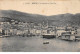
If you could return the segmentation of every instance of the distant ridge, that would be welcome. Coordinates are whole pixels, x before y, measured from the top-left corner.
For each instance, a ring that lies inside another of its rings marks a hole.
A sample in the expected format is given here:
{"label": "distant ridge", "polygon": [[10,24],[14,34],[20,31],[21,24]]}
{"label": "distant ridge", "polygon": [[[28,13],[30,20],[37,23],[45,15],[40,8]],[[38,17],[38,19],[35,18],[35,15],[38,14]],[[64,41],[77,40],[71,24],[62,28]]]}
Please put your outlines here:
{"label": "distant ridge", "polygon": [[[56,15],[51,16],[47,16],[35,14],[31,14],[18,11],[12,10],[0,10],[0,18],[5,17],[8,19],[12,19],[24,22],[31,22],[42,23],[44,20],[46,22],[48,20],[49,25],[63,25],[63,26],[68,24],[78,26],[80,26],[80,13],[75,14],[71,14],[69,13]],[[0,20],[1,22],[1,18]],[[4,21],[5,21],[5,20],[4,19]]]}

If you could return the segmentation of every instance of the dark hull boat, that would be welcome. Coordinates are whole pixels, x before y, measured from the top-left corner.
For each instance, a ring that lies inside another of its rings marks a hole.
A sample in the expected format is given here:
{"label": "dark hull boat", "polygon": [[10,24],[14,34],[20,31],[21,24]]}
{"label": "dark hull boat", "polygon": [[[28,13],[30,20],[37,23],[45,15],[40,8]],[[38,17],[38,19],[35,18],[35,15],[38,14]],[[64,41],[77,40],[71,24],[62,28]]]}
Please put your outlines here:
{"label": "dark hull boat", "polygon": [[45,34],[47,35],[43,35],[42,34],[43,38],[51,39],[52,38],[56,38],[56,36],[55,35],[51,35]]}
{"label": "dark hull boat", "polygon": [[43,42],[43,44],[49,44],[49,42]]}

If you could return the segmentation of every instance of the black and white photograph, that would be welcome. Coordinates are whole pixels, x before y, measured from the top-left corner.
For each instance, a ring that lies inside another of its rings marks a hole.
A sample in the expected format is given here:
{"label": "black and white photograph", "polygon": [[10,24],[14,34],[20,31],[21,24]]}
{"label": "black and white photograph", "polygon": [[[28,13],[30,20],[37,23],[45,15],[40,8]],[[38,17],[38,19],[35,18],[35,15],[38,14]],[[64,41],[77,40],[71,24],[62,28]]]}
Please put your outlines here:
{"label": "black and white photograph", "polygon": [[80,6],[79,8],[80,4],[80,0],[42,0],[44,1],[40,0],[12,0],[14,1],[10,0],[0,0],[0,52],[80,52]]}

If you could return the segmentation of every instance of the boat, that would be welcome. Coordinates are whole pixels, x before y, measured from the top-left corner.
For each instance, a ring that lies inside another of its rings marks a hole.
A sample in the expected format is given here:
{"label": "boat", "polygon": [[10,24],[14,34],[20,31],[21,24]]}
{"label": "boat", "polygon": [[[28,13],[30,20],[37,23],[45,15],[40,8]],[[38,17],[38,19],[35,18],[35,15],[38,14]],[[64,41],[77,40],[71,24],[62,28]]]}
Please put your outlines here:
{"label": "boat", "polygon": [[52,38],[56,38],[56,36],[55,31],[50,30],[46,29],[44,33],[43,31],[42,37],[43,35],[43,38],[51,39]]}
{"label": "boat", "polygon": [[51,39],[52,38],[56,38],[56,35],[49,34],[45,34],[41,36],[43,36],[43,38]]}
{"label": "boat", "polygon": [[49,44],[49,42],[43,42],[43,44]]}
{"label": "boat", "polygon": [[51,27],[48,25],[48,21],[47,20],[47,24],[46,28],[44,27],[42,31],[43,31],[42,36],[44,38],[51,39],[52,38],[56,38],[56,35],[54,30],[53,32],[53,27]]}

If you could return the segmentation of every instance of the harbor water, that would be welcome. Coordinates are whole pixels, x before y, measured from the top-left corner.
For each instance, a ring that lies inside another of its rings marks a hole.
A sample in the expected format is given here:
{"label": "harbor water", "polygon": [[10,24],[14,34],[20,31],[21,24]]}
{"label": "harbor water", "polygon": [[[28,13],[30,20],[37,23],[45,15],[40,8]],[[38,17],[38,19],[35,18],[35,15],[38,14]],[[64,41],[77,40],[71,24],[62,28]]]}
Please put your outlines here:
{"label": "harbor water", "polygon": [[[1,48],[3,49],[0,51],[7,52],[80,52],[80,42],[74,42],[66,41],[58,39],[52,38],[54,39],[46,39],[41,37],[43,36],[26,37],[16,36],[13,37],[1,38],[0,38],[2,41]],[[49,42],[49,44],[42,44],[45,42]]]}

